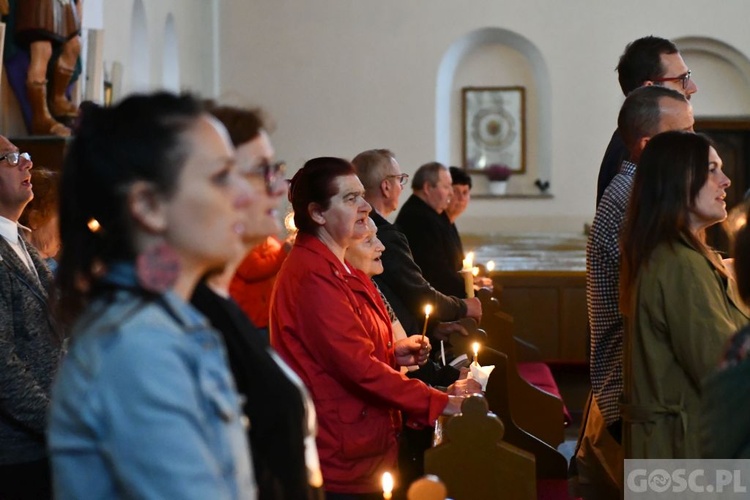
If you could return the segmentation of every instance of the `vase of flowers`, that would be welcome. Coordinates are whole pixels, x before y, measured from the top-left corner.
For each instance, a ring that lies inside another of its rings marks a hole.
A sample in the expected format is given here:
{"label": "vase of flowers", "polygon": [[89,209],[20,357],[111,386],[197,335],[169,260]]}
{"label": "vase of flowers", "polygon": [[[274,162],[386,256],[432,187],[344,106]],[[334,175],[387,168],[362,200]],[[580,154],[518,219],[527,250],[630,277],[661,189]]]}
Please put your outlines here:
{"label": "vase of flowers", "polygon": [[489,192],[494,195],[505,195],[507,190],[507,182],[513,171],[506,165],[502,164],[492,164],[486,168],[486,172],[489,182]]}

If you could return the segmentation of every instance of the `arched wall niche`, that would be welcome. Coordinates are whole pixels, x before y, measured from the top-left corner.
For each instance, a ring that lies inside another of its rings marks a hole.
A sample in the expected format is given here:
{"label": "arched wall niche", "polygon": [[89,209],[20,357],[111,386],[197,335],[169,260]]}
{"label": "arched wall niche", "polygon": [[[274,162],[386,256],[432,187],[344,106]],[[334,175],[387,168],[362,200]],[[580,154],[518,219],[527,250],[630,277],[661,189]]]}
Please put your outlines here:
{"label": "arched wall niche", "polygon": [[525,37],[506,29],[490,27],[476,30],[454,41],[444,54],[438,70],[436,89],[436,158],[445,164],[462,165],[461,129],[462,117],[461,88],[468,86],[522,86],[526,88],[526,111],[525,120],[526,144],[526,174],[512,176],[509,192],[519,194],[540,192],[533,184],[537,178],[551,182],[551,85],[547,67],[539,49]]}
{"label": "arched wall niche", "polygon": [[130,87],[129,91],[141,91],[149,89],[151,80],[150,75],[150,55],[149,38],[146,13],[142,0],[135,0],[133,4],[131,23],[130,46],[130,66],[125,68],[125,72],[129,74],[128,82]]}
{"label": "arched wall niche", "polygon": [[164,89],[174,92],[180,92],[180,77],[179,48],[178,37],[173,14],[169,13],[166,18],[164,34],[164,39],[162,69],[162,84]]}
{"label": "arched wall niche", "polygon": [[750,59],[733,47],[717,39],[702,37],[682,37],[674,40],[691,71],[699,90],[692,102],[696,116],[728,117],[737,116],[750,116]]}

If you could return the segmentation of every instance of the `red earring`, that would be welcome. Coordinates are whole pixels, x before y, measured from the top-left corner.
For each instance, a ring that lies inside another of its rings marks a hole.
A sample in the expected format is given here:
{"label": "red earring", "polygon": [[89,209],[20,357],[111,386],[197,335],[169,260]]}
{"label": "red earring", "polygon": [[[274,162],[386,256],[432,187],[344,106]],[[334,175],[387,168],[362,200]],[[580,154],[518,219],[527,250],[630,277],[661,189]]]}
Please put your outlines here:
{"label": "red earring", "polygon": [[178,255],[165,241],[148,248],[144,251],[138,254],[136,261],[136,273],[138,281],[142,288],[148,291],[161,294],[167,291],[173,287],[179,274],[180,268],[180,263]]}

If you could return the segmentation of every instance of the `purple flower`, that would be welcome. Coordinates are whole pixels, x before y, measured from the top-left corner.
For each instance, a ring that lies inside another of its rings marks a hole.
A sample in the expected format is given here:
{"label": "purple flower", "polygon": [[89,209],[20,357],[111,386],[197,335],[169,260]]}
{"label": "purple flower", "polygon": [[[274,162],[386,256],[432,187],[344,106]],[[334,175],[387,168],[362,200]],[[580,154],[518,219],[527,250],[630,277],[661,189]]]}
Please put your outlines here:
{"label": "purple flower", "polygon": [[485,171],[487,176],[490,181],[507,181],[513,172],[507,165],[503,164],[492,164],[485,169]]}

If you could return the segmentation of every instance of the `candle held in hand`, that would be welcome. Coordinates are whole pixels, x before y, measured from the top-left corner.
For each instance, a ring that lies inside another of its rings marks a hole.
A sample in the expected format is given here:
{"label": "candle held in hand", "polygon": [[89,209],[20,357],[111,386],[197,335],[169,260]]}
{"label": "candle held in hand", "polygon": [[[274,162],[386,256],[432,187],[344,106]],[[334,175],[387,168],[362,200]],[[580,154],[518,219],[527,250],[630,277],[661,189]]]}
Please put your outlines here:
{"label": "candle held in hand", "polygon": [[390,500],[392,497],[392,492],[394,484],[392,475],[388,472],[385,472],[382,477],[382,481],[383,497],[386,500]]}
{"label": "candle held in hand", "polygon": [[429,304],[427,304],[424,309],[425,315],[425,319],[421,338],[421,342],[424,343],[424,339],[426,332],[427,327],[430,314],[432,310],[432,306]]}

